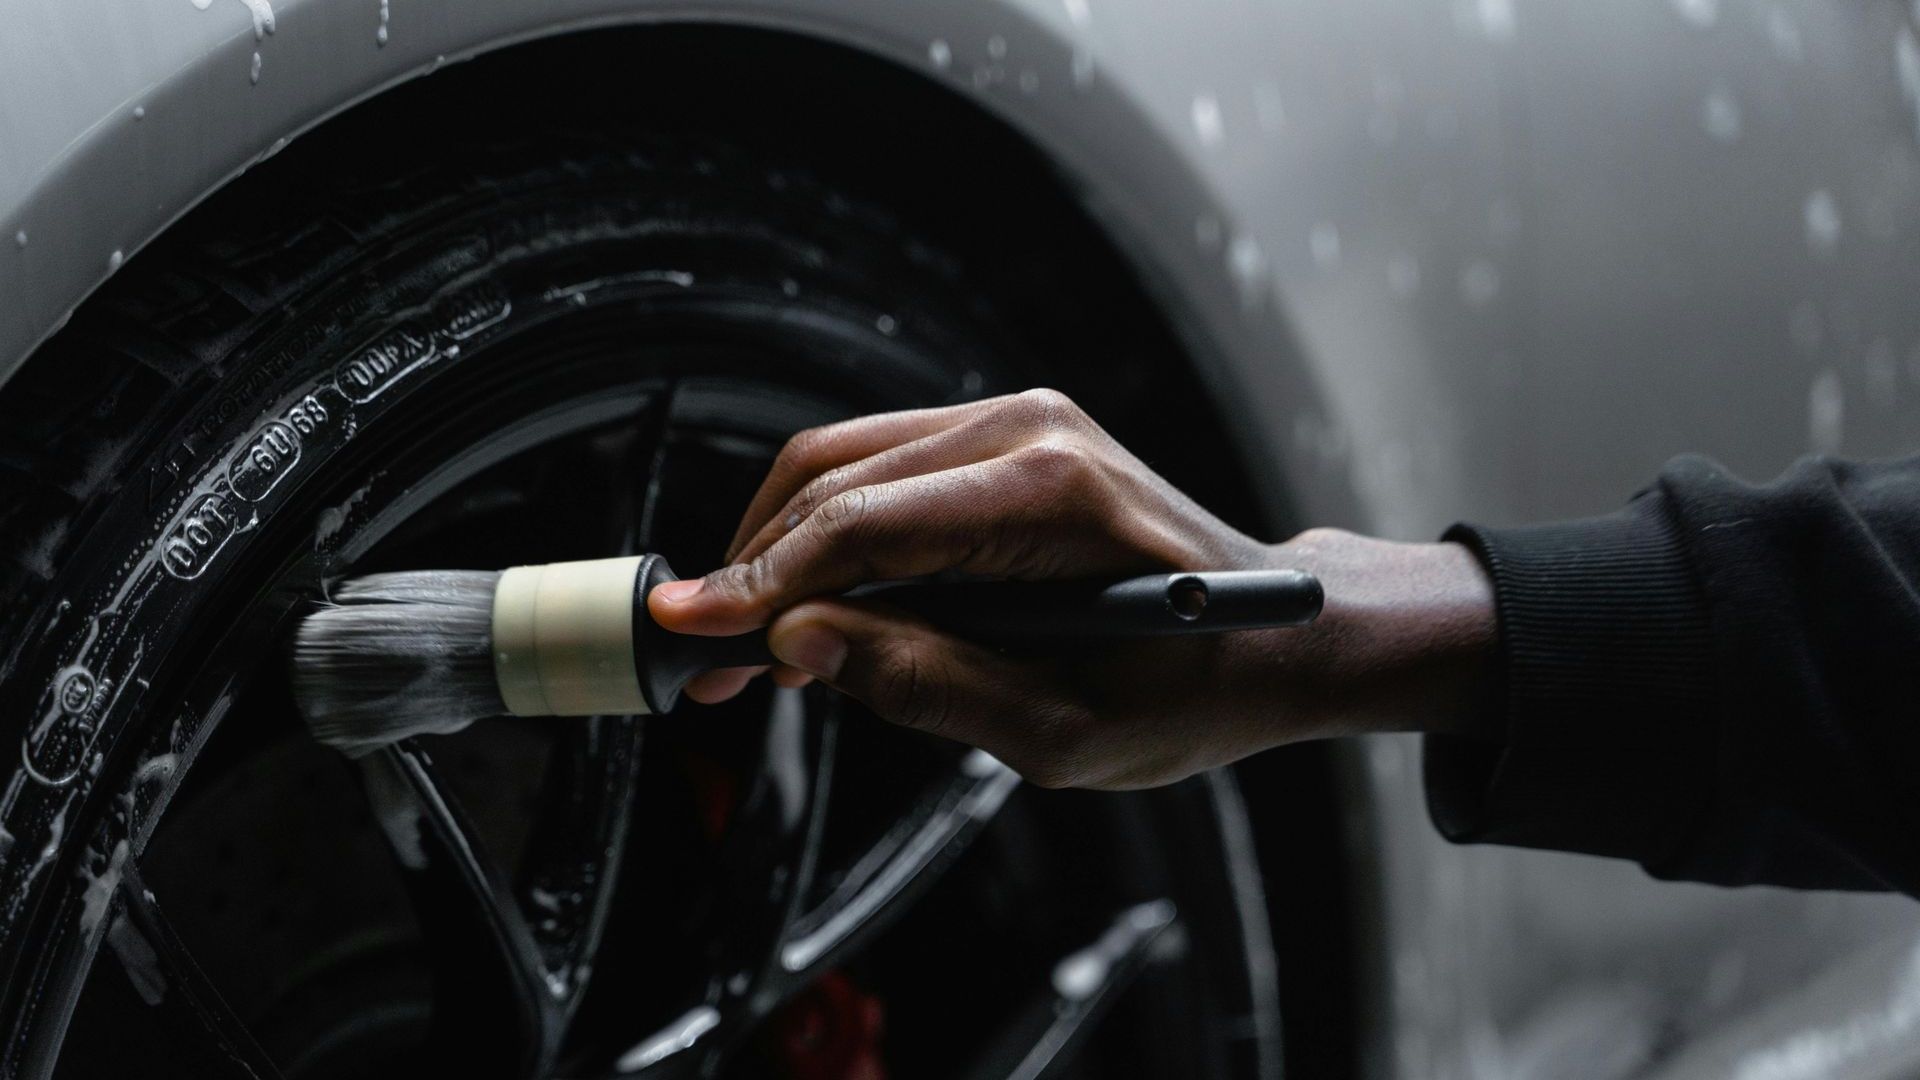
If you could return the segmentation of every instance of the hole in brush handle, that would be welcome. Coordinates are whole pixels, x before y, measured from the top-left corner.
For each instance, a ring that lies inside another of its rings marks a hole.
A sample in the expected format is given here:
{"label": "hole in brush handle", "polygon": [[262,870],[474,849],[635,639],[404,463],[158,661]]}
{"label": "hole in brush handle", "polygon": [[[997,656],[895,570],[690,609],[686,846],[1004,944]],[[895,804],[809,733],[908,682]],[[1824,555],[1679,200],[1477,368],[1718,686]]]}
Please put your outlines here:
{"label": "hole in brush handle", "polygon": [[1207,583],[1197,575],[1188,574],[1173,579],[1167,585],[1167,595],[1169,606],[1179,618],[1189,621],[1196,620],[1204,614],[1209,596]]}

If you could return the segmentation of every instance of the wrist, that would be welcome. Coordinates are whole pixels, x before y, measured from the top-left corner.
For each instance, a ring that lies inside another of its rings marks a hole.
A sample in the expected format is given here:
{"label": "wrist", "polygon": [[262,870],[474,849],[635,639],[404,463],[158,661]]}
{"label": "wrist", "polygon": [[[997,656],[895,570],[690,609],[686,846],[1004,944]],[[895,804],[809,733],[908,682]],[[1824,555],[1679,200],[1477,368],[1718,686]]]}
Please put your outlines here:
{"label": "wrist", "polygon": [[1397,731],[1444,732],[1483,738],[1498,738],[1497,710],[1492,707],[1498,636],[1492,583],[1474,553],[1456,543],[1395,543],[1336,530],[1316,529],[1269,548],[1269,565],[1302,568],[1320,577],[1327,599],[1317,623],[1295,634],[1272,671],[1283,700],[1297,703],[1294,720],[1308,728],[1293,737]]}

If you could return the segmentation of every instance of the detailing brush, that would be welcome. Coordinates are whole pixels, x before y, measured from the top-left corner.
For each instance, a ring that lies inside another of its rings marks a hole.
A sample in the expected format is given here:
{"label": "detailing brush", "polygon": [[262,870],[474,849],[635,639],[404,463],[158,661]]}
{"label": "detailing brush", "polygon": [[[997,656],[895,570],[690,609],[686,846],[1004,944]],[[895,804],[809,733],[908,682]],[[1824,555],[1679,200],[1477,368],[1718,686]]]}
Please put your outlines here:
{"label": "detailing brush", "polygon": [[[704,670],[772,663],[764,631],[729,637],[681,636],[655,625],[645,602],[651,588],[676,578],[660,555],[515,567],[502,572],[442,570],[375,574],[338,583],[326,605],[303,620],[293,637],[293,692],[316,738],[356,758],[412,734],[453,732],[484,716],[654,715],[670,711],[687,681]],[[898,606],[962,637],[1000,647],[1071,646],[1077,642],[1291,626],[1309,623],[1320,611],[1323,591],[1315,577],[1298,569],[1157,574],[1114,581],[905,583],[859,589],[848,595]]]}

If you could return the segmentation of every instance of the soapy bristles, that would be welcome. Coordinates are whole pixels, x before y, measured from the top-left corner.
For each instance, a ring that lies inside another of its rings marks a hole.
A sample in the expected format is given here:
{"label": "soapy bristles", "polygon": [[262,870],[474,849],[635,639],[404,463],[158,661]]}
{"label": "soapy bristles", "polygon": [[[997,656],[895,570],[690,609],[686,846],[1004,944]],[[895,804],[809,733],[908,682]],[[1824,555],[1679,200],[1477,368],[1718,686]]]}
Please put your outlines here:
{"label": "soapy bristles", "polygon": [[499,572],[438,570],[376,574],[336,583],[321,607],[302,621],[294,636],[291,674],[293,693],[316,739],[357,758],[410,735],[459,731],[477,718],[505,714],[492,660],[492,610]]}

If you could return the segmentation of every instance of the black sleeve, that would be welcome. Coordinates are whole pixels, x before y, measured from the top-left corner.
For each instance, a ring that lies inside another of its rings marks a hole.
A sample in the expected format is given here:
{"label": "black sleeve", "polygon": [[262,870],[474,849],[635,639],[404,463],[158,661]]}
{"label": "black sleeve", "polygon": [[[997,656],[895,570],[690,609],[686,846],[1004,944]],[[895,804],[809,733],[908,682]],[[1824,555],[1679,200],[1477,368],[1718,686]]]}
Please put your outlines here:
{"label": "black sleeve", "polygon": [[1498,709],[1505,736],[1498,744],[1429,735],[1425,763],[1429,809],[1449,839],[1554,848],[1636,859],[1655,876],[1723,883],[1898,890],[1920,897],[1920,456],[1883,464],[1806,459],[1764,488],[1743,483],[1703,458],[1678,457],[1627,508],[1606,517],[1509,530],[1457,525],[1447,535],[1475,550],[1494,581],[1501,635]]}

